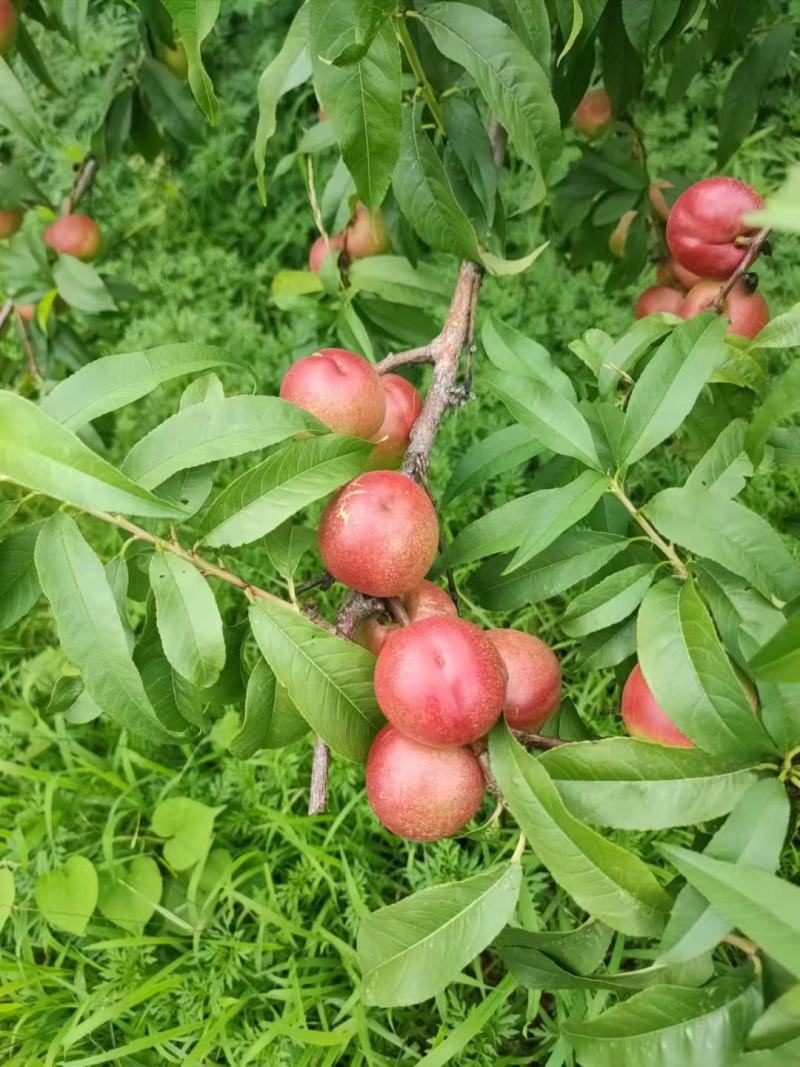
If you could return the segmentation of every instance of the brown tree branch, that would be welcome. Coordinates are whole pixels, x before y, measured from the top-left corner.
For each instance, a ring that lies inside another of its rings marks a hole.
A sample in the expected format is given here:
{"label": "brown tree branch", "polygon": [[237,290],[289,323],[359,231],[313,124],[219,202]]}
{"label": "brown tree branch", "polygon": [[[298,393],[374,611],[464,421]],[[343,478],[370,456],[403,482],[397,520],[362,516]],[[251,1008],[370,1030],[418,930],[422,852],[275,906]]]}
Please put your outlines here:
{"label": "brown tree branch", "polygon": [[714,310],[719,312],[738,281],[749,269],[758,257],[770,234],[770,228],[763,228],[750,238],[746,253],[741,262],[722,287],[710,307]]}
{"label": "brown tree branch", "polygon": [[[409,446],[400,471],[419,482],[424,483],[436,434],[445,412],[461,400],[455,387],[462,351],[471,344],[474,328],[475,307],[482,278],[482,271],[475,263],[463,262],[460,268],[449,311],[441,331],[428,345],[389,356],[377,366],[380,373],[409,363],[432,362],[434,367],[432,382],[421,411],[412,429]],[[337,633],[350,640],[362,619],[386,610],[399,621],[407,618],[398,601],[386,602],[351,591],[345,599],[337,619]],[[316,737],[310,791],[309,814],[318,814],[326,811],[329,752],[321,738]],[[321,585],[323,578],[313,580]]]}

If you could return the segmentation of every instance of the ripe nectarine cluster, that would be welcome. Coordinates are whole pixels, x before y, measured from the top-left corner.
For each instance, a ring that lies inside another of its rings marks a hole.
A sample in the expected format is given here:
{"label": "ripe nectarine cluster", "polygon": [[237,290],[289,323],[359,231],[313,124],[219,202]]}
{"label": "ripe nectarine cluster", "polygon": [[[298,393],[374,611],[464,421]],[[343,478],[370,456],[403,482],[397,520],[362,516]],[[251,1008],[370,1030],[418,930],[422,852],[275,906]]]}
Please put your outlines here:
{"label": "ripe nectarine cluster", "polygon": [[[658,285],[646,289],[635,302],[634,316],[641,318],[658,311],[669,311],[687,320],[712,306],[720,294],[723,281],[730,277],[742,263],[755,230],[744,221],[746,215],[763,207],[763,203],[755,191],[744,183],[729,177],[714,177],[694,183],[677,198],[666,220],[666,237],[669,253],[659,264],[657,270]],[[769,309],[762,295],[755,290],[753,276],[745,275],[737,280],[719,310],[730,319],[729,332],[752,340],[769,321]]]}
{"label": "ripe nectarine cluster", "polygon": [[[458,616],[454,602],[442,588],[425,579],[439,548],[439,521],[428,493],[407,475],[395,470],[373,469],[346,484],[328,504],[319,523],[318,542],[322,559],[331,576],[366,596],[398,602],[405,626],[370,617],[362,622],[353,637],[377,656],[374,680],[376,700],[388,721],[376,738],[368,756],[366,772],[367,797],[381,822],[396,834],[416,840],[434,840],[455,833],[478,811],[486,782],[477,755],[483,739],[504,711],[511,728],[536,731],[553,712],[560,702],[561,676],[558,660],[550,648],[533,635],[512,630],[484,630]],[[394,375],[379,376],[371,364],[355,353],[328,348],[296,362],[282,379],[280,395],[315,415],[331,429],[375,441],[374,466],[401,460],[422,405],[418,394],[406,380]]]}

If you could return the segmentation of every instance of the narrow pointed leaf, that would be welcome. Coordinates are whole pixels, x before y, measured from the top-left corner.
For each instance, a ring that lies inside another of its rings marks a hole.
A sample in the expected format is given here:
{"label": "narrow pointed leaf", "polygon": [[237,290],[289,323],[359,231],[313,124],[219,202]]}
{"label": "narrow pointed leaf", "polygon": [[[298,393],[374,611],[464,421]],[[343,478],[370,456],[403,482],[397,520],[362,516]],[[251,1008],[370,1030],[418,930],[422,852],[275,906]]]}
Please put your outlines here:
{"label": "narrow pointed leaf", "polygon": [[711,618],[693,583],[665,579],[650,589],[639,610],[637,637],[639,661],[646,680],[662,709],[701,749],[740,764],[758,754],[765,756],[774,754],[774,746],[754,714],[743,688],[717,635]]}
{"label": "narrow pointed leaf", "polygon": [[335,753],[354,762],[363,762],[373,738],[383,720],[375,699],[373,680],[375,658],[363,648],[325,631],[289,607],[271,601],[259,600],[250,606],[250,623],[259,648],[300,714]]}
{"label": "narrow pointed leaf", "polygon": [[689,882],[727,919],[794,975],[800,978],[800,888],[766,871],[754,867],[720,861],[675,845],[660,845],[660,849]]}
{"label": "narrow pointed leaf", "polygon": [[363,996],[366,1004],[387,1007],[416,1004],[440,993],[470,961],[488,946],[510,918],[516,905],[521,881],[521,865],[515,862],[465,880],[428,888],[372,913],[361,923],[358,934],[357,951],[364,982]]}
{"label": "narrow pointed leaf", "polygon": [[34,552],[40,526],[36,524],[10,534],[0,544],[0,632],[23,618],[42,595],[34,559]]}
{"label": "narrow pointed leaf", "polygon": [[457,460],[443,497],[443,504],[447,504],[466,491],[489,484],[495,477],[526,462],[541,452],[543,447],[524,426],[514,425],[495,432],[484,438],[471,447]]}
{"label": "narrow pointed leaf", "polygon": [[[704,850],[704,855],[716,859],[773,872],[778,866],[790,818],[790,806],[785,790],[777,778],[766,778],[752,783],[740,797],[728,818],[713,836]],[[685,885],[677,897],[661,942],[660,960],[671,963],[691,960],[701,953],[710,951],[733,929],[733,924],[710,905],[700,892],[691,885]]]}
{"label": "narrow pointed leaf", "polygon": [[751,660],[749,666],[755,676],[769,681],[787,683],[800,683],[800,612],[795,612],[786,623]]}
{"label": "narrow pointed leaf", "polygon": [[685,488],[695,490],[704,490],[722,494],[730,499],[738,495],[745,486],[747,478],[753,474],[753,466],[744,450],[746,423],[740,419],[735,419],[724,428],[712,445],[695,466],[685,482]]}
{"label": "narrow pointed leaf", "polygon": [[187,374],[198,373],[230,361],[220,348],[190,342],[165,345],[156,348],[107,356],[89,363],[59,383],[42,401],[42,409],[55,420],[74,431],[102,415],[120,408],[147,394],[162,383]]}
{"label": "narrow pointed leaf", "polygon": [[25,91],[13,71],[4,58],[0,55],[0,125],[9,130],[12,134],[37,147],[41,144],[42,130],[39,119]]}
{"label": "narrow pointed leaf", "polygon": [[121,620],[101,562],[84,539],[75,521],[63,512],[58,512],[43,524],[36,547],[36,563],[43,591],[50,602],[62,646],[67,657],[81,672],[86,692],[106,714],[131,732],[159,742],[169,741],[171,737],[158,720],[144,690],[141,678],[131,658]]}
{"label": "narrow pointed leaf", "polygon": [[251,542],[270,532],[301,509],[342,486],[362,472],[373,445],[367,441],[336,434],[329,434],[317,438],[292,442],[228,485],[212,502],[202,521],[199,533],[200,539],[212,546],[230,545],[237,546]]}
{"label": "narrow pointed leaf", "polygon": [[162,501],[124,475],[38,407],[18,395],[3,391],[0,395],[0,475],[25,487],[83,508],[155,517],[180,518],[183,512],[172,504]]}
{"label": "narrow pointed leaf", "polygon": [[164,651],[170,663],[176,671],[198,688],[204,688],[214,684],[223,668],[226,656],[221,616],[213,593],[204,576],[190,563],[169,552],[157,552],[151,558],[149,574],[156,601],[158,627]]}
{"label": "narrow pointed leaf", "polygon": [[788,601],[800,594],[800,569],[780,537],[766,520],[735,501],[723,499],[720,494],[687,488],[672,488],[661,491],[642,508],[646,516],[666,538],[701,556],[706,557],[747,580],[766,597]]}
{"label": "narrow pointed leaf", "polygon": [[733,770],[722,760],[708,755],[697,749],[678,749],[629,738],[620,737],[561,746],[544,753],[540,760],[554,782],[566,805],[576,817],[591,824],[631,830],[658,830],[673,826],[692,825],[726,815],[755,781],[754,767]]}
{"label": "narrow pointed leaf", "polygon": [[239,759],[247,759],[262,748],[272,749],[284,747],[308,733],[308,724],[299,714],[292,704],[284,687],[278,683],[273,671],[265,659],[259,658],[249,678],[246,693],[244,719],[241,728],[231,741],[230,752]]}
{"label": "narrow pointed leaf", "polygon": [[617,844],[605,839],[570,813],[543,765],[524,750],[504,726],[497,726],[490,736],[491,765],[504,799],[538,857],[559,885],[571,895],[578,905],[614,929],[637,936],[658,934],[663,928],[671,902],[643,861]]}
{"label": "narrow pointed leaf", "polygon": [[188,80],[193,94],[198,104],[211,123],[215,123],[218,113],[219,105],[214,92],[213,84],[204,66],[201,51],[202,43],[212,30],[220,11],[220,0],[162,0],[174,23],[185,47],[188,61]]}
{"label": "narrow pointed leaf", "polygon": [[215,405],[197,404],[180,411],[163,422],[138,441],[127,455],[122,465],[124,472],[148,489],[159,485],[176,472],[217,460],[229,458],[276,444],[299,432],[324,432],[324,427],[312,416],[291,404],[276,397],[266,396],[235,396],[226,398]]}
{"label": "narrow pointed leaf", "polygon": [[718,316],[703,313],[676,328],[656,352],[634,388],[626,413],[620,451],[623,462],[632,463],[641,458],[677,430],[691,410],[714,369],[725,357],[724,337],[726,322]]}
{"label": "narrow pointed leaf", "polygon": [[612,625],[628,617],[640,604],[651,584],[656,572],[655,564],[635,564],[609,575],[591,588],[571,601],[562,617],[562,625],[565,632],[571,636],[582,636]]}

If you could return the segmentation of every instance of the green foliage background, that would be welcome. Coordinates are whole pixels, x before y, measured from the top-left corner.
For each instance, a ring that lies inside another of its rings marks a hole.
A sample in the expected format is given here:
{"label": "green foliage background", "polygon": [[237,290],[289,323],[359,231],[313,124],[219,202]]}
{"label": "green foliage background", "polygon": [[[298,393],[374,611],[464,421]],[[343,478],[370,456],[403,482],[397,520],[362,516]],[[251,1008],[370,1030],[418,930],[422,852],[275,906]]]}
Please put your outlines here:
{"label": "green foliage background", "polygon": [[[0,1060],[14,1064],[158,1064],[301,1065],[414,1063],[449,1034],[441,1055],[423,1062],[471,1067],[536,1063],[556,1067],[570,1060],[554,1035],[556,1019],[602,1008],[610,994],[577,992],[543,996],[515,988],[478,962],[435,1001],[389,1013],[361,1007],[353,945],[357,922],[368,911],[425,886],[480,871],[515,844],[510,831],[490,829],[474,838],[419,847],[382,832],[362,797],[362,769],[337,762],[332,771],[330,816],[312,819],[304,813],[311,752],[307,741],[239,763],[225,748],[237,725],[229,712],[195,748],[174,748],[167,764],[146,759],[108,722],[69,727],[46,706],[64,662],[45,605],[1,635],[0,800],[6,857],[16,863],[17,905],[0,939]],[[261,392],[274,392],[289,361],[323,342],[312,319],[278,309],[270,300],[270,283],[278,269],[303,267],[314,229],[302,176],[296,167],[272,183],[266,211],[256,193],[251,154],[257,76],[274,53],[296,5],[287,1],[226,0],[221,20],[204,50],[221,104],[219,122],[203,143],[148,164],[136,155],[102,169],[88,206],[106,234],[103,267],[135,282],[145,294],[126,314],[84,321],[78,328],[91,357],[184,339],[218,343],[251,366]],[[159,801],[178,795],[218,809],[207,863],[168,878],[160,912],[141,935],[127,936],[97,915],[79,943],[51,931],[33,903],[35,878],[73,853],[120,859],[142,838],[160,847],[149,820]],[[515,278],[487,281],[479,307],[539,339],[569,367],[568,343],[593,326],[615,335],[627,326],[636,289],[606,290],[607,265],[573,271],[555,246],[528,271]],[[34,171],[51,194],[69,186],[72,164],[83,157],[98,105],[98,84],[121,39],[129,13],[121,3],[94,8],[81,57],[52,35],[42,45],[61,97],[30,87],[55,139]],[[668,110],[661,104],[666,75],[656,78],[637,112],[655,174],[671,166],[694,179],[713,173],[717,115],[729,66],[717,63],[695,80],[680,104]],[[618,734],[618,680],[612,671],[587,671],[556,627],[559,601],[504,619],[466,603],[467,613],[488,625],[517,624],[555,643],[563,664],[567,694],[600,735]],[[757,127],[725,169],[765,192],[777,187],[800,147],[800,95],[775,93],[764,105]],[[479,361],[475,400],[449,417],[436,445],[431,482],[441,490],[457,457],[474,441],[508,421],[481,385]],[[783,471],[753,480],[744,500],[786,534],[800,531],[797,473]],[[779,236],[773,258],[760,266],[762,288],[775,312],[792,306],[800,289],[798,238]],[[526,920],[573,925],[572,907],[528,852],[521,906]],[[110,454],[116,458],[175,406],[179,387],[166,386],[117,418]],[[529,475],[522,470],[456,500],[443,514],[446,535],[522,490]],[[316,103],[308,89],[283,104],[270,163],[292,148],[299,129],[315,121]],[[691,440],[667,454],[663,449],[639,466],[642,496],[673,482],[691,454]],[[536,209],[511,220],[512,254],[523,254],[542,240]],[[15,341],[0,341],[0,375],[7,386],[23,372]],[[273,580],[257,546],[240,553],[241,567],[257,583]],[[713,827],[668,834],[675,843],[694,845]],[[101,549],[119,545],[114,531],[91,530]],[[800,857],[790,848],[781,874],[796,879]],[[440,269],[451,277],[455,264],[443,258]]]}

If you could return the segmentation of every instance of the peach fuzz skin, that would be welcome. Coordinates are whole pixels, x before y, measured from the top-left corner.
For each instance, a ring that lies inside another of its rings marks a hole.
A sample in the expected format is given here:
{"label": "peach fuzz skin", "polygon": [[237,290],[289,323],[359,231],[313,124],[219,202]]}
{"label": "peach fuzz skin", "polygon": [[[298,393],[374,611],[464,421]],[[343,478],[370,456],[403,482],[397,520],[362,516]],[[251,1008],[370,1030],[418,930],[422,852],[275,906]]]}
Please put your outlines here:
{"label": "peach fuzz skin", "polygon": [[[741,280],[735,286],[723,304],[721,313],[731,319],[727,333],[751,339],[755,338],[770,318],[768,305],[759,292],[750,292]],[[678,314],[685,319],[693,318],[711,305],[721,290],[721,283],[713,280],[702,280],[688,292],[682,302]]]}
{"label": "peach fuzz skin", "polygon": [[462,747],[436,749],[418,743],[402,734],[390,724],[382,728],[372,744],[366,763],[366,792],[371,807],[382,824],[398,836],[417,841],[433,841],[457,833],[477,812],[481,803],[484,787],[483,773],[476,757],[469,749]]}
{"label": "peach fuzz skin", "polygon": [[548,645],[535,636],[512,629],[489,630],[486,635],[500,655],[507,673],[504,713],[506,721],[512,729],[537,731],[557,709],[561,699],[561,669],[556,655]]}
{"label": "peach fuzz skin", "polygon": [[669,214],[666,231],[667,244],[672,255],[685,269],[703,278],[727,279],[740,264],[747,249],[736,240],[756,232],[743,221],[745,215],[763,208],[763,201],[751,187],[740,181],[727,177],[714,177],[697,182],[684,191],[675,202]]}
{"label": "peach fuzz skin", "polygon": [[400,375],[388,373],[381,377],[385,403],[385,415],[380,428],[375,436],[376,445],[370,455],[369,465],[373,469],[398,467],[409,445],[411,430],[422,409],[422,400],[419,393],[413,385]]}
{"label": "peach fuzz skin", "polygon": [[371,439],[380,427],[385,413],[384,393],[380,379],[372,364],[355,353],[340,348],[324,348],[295,362],[284,375],[280,387],[280,396],[311,413],[333,431]]}
{"label": "peach fuzz skin", "polygon": [[487,636],[475,624],[453,617],[440,616],[421,620],[390,633],[378,658],[374,679],[377,702],[387,719],[405,735],[423,744],[439,747],[470,744],[488,732],[501,714],[505,698],[506,672],[499,654]]}
{"label": "peach fuzz skin", "polygon": [[338,492],[323,512],[318,532],[318,545],[324,565],[336,579],[366,595],[384,598],[401,596],[419,584],[428,572],[438,551],[439,527],[437,516],[428,494],[404,474],[392,471],[373,471],[359,476]]}

